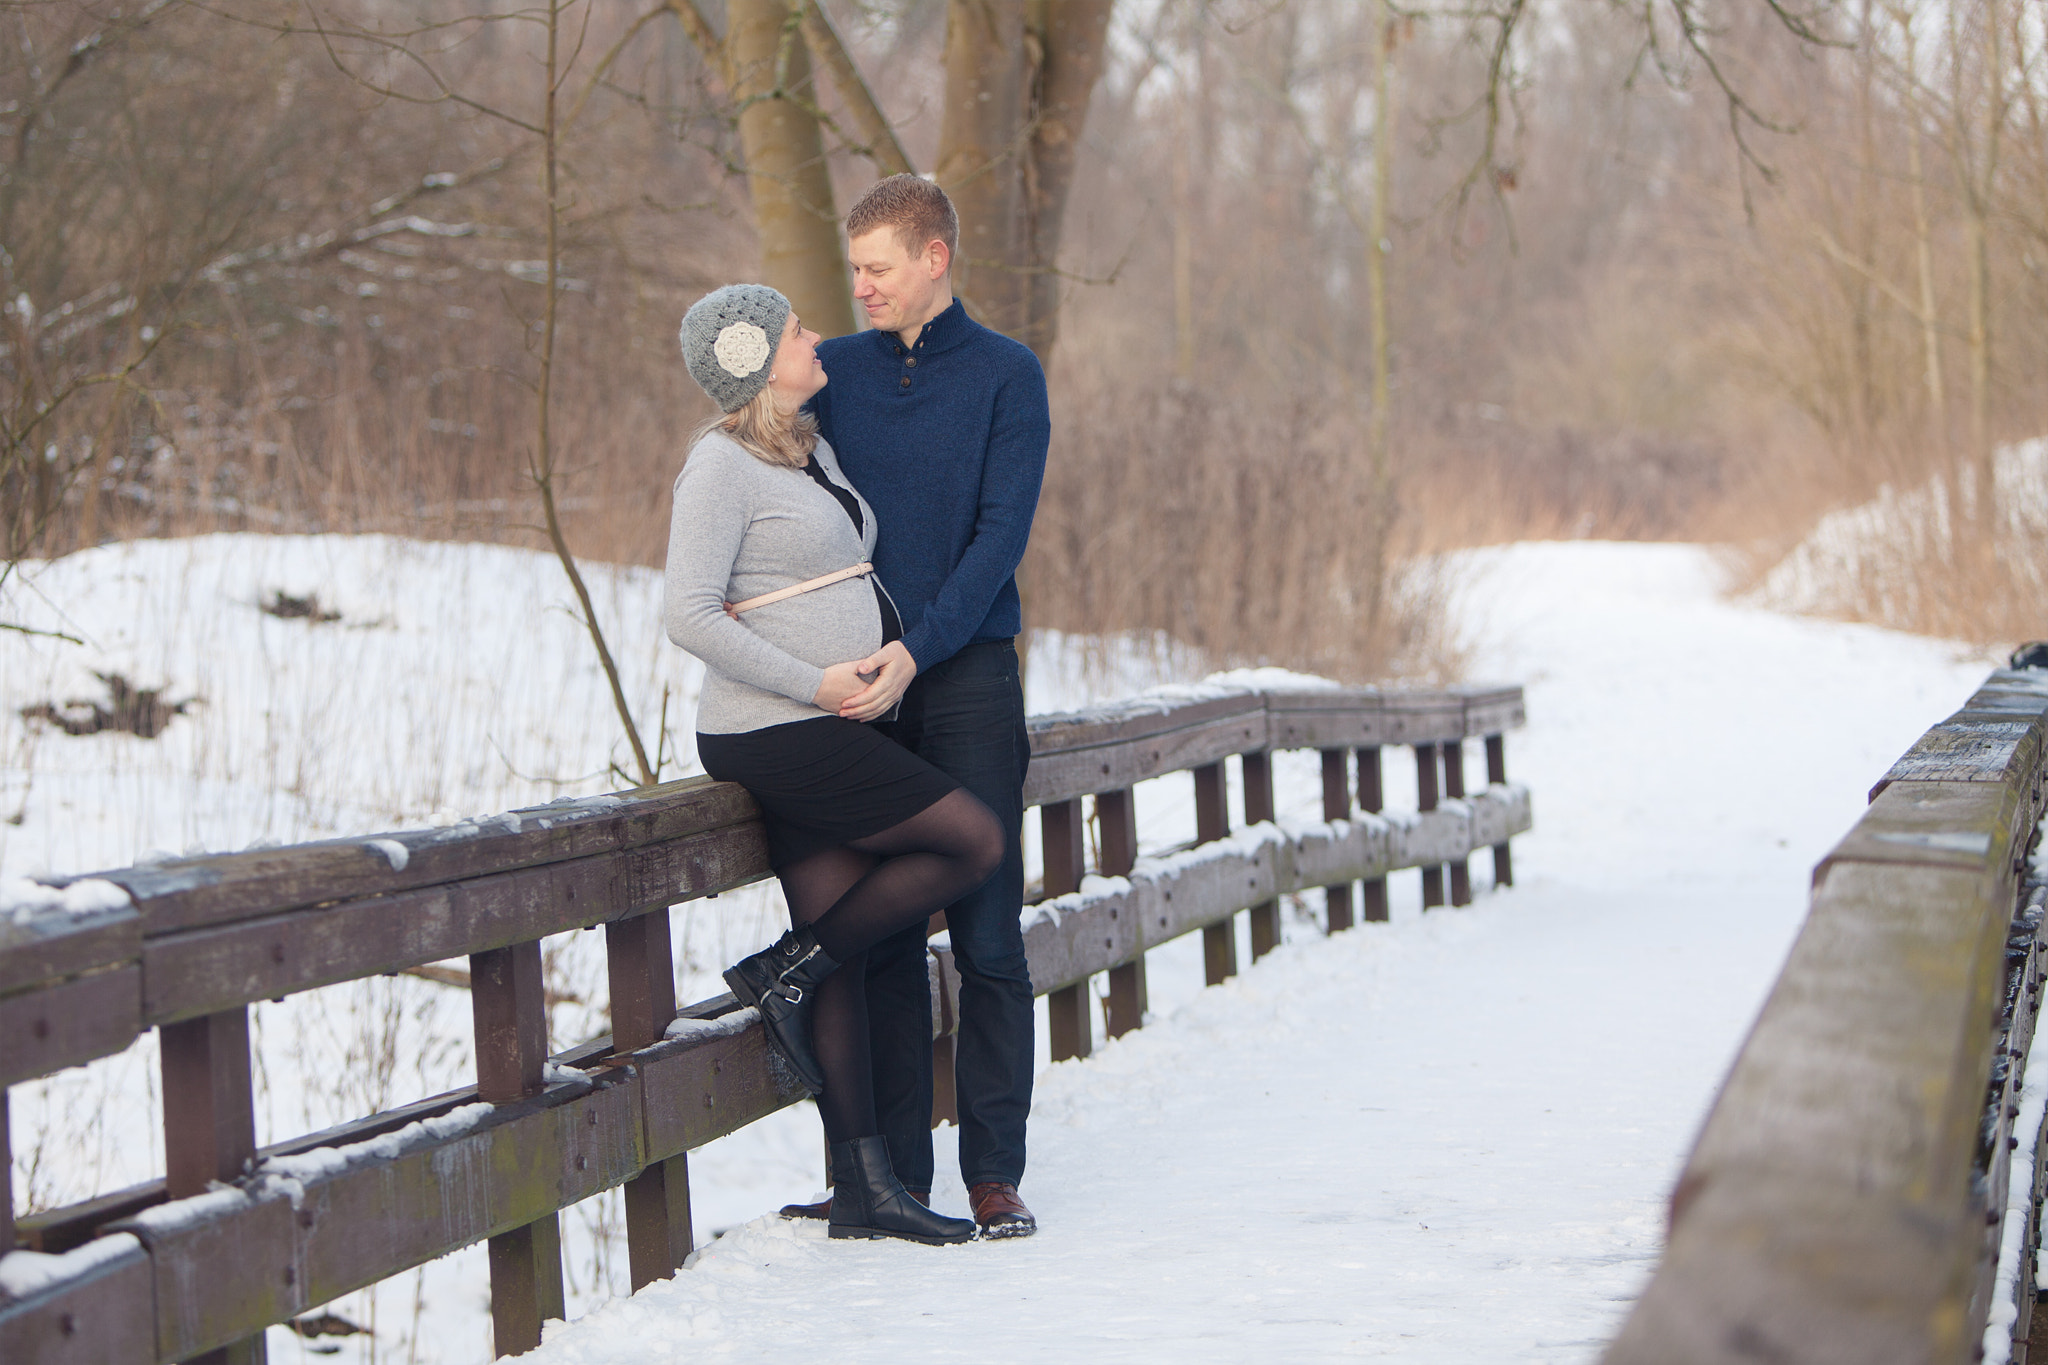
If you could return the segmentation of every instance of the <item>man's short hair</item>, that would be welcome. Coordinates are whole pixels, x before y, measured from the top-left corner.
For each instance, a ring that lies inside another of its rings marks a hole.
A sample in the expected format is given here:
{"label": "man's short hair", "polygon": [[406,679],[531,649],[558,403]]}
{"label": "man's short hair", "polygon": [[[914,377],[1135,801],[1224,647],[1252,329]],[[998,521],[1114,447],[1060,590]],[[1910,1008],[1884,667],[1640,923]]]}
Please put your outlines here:
{"label": "man's short hair", "polygon": [[882,228],[894,228],[908,256],[920,256],[929,241],[943,240],[950,256],[957,251],[958,217],[951,200],[939,186],[915,174],[904,173],[884,178],[865,191],[850,209],[844,221],[849,241]]}

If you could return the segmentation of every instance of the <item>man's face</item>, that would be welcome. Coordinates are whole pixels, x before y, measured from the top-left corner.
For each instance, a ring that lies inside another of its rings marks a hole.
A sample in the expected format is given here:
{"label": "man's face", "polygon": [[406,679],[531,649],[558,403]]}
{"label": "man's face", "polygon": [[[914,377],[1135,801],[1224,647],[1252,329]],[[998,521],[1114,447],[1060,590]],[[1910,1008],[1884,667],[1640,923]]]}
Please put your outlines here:
{"label": "man's face", "polygon": [[899,332],[928,322],[947,265],[943,243],[931,243],[917,256],[907,252],[896,228],[883,226],[850,241],[848,258],[853,271],[855,300],[865,309],[870,326],[880,331]]}

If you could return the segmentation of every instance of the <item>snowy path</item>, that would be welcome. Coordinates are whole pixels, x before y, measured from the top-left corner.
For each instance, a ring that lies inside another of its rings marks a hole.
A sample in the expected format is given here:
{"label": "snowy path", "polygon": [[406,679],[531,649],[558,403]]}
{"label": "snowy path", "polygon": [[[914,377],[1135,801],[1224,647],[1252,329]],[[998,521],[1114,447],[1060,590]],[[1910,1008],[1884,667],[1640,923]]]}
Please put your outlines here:
{"label": "snowy path", "polygon": [[[1156,1020],[1139,1034],[1041,1074],[1025,1194],[1043,1222],[1035,1239],[944,1250],[825,1241],[822,1230],[761,1217],[716,1241],[678,1278],[552,1331],[536,1363],[762,1359],[1217,1360],[1375,1356],[1434,1362],[1591,1360],[1655,1258],[1667,1184],[1803,913],[1807,870],[1854,818],[1868,785],[1919,732],[1965,697],[1992,662],[1925,640],[1783,617],[1717,600],[1711,560],[1688,546],[1517,546],[1468,556],[1478,675],[1526,682],[1531,728],[1510,740],[1510,772],[1534,791],[1537,831],[1516,845],[1519,886],[1460,911],[1417,912],[1413,874],[1397,880],[1395,921],[1324,941],[1304,937],[1215,991],[1174,988],[1194,967],[1166,949],[1152,959]],[[961,1189],[940,1185],[941,1207],[963,1207]]]}

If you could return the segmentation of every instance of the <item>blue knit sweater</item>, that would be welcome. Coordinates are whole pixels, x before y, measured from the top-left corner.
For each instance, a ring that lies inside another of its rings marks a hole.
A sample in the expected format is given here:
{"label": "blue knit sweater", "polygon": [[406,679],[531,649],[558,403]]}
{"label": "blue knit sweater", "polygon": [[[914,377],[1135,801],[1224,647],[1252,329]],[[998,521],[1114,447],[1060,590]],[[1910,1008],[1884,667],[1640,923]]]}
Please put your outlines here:
{"label": "blue knit sweater", "polygon": [[973,321],[957,300],[923,328],[914,347],[906,349],[895,334],[872,330],[826,341],[817,349],[829,381],[813,401],[822,429],[850,480],[876,512],[878,538],[872,561],[903,617],[905,645],[921,671],[943,662],[972,641],[1012,638],[1021,630],[1021,606],[1014,575],[1024,553],[1042,482],[1051,429],[1043,372],[1030,349]]}

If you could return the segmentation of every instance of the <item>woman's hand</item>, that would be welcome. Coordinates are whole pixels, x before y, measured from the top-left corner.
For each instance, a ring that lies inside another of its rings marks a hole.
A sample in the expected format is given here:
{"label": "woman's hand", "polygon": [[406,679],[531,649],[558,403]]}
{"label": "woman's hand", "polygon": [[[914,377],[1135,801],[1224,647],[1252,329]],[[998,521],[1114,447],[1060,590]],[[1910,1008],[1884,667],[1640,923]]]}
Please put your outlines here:
{"label": "woman's hand", "polygon": [[828,666],[825,670],[822,683],[814,699],[814,705],[826,712],[839,713],[847,700],[867,690],[867,685],[859,675],[860,664],[856,661]]}
{"label": "woman's hand", "polygon": [[871,656],[852,665],[857,670],[856,676],[868,684],[860,693],[843,701],[837,713],[847,719],[863,722],[875,720],[887,714],[898,702],[917,673],[916,662],[900,641],[893,641]]}

